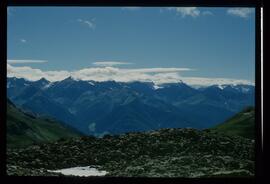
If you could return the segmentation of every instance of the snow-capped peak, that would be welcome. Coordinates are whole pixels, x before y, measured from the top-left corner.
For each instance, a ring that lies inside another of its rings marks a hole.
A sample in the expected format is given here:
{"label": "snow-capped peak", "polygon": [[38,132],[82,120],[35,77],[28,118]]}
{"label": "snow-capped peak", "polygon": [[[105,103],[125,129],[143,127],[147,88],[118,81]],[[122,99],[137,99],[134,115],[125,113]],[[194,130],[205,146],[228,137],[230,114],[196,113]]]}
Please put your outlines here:
{"label": "snow-capped peak", "polygon": [[63,80],[70,81],[79,81],[79,79],[74,77],[75,76],[70,76],[66,78]]}

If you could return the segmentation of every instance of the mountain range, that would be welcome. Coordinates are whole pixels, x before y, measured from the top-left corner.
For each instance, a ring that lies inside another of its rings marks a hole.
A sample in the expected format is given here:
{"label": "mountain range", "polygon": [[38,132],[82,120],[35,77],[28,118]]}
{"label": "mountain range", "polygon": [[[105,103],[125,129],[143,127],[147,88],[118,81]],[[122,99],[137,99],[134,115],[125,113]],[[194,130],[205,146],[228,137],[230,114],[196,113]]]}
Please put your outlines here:
{"label": "mountain range", "polygon": [[70,77],[61,81],[51,82],[43,78],[36,81],[29,81],[25,79],[12,77],[7,79],[7,91],[8,97],[17,106],[42,117],[47,116],[57,119],[71,126],[88,135],[102,135],[107,133],[116,134],[134,131],[142,131],[153,130],[163,128],[174,128],[189,127],[202,129],[211,127],[221,123],[247,106],[253,106],[255,97],[254,85],[214,85],[205,87],[195,88],[183,82],[163,84],[157,85],[152,82],[127,82],[129,83],[110,81],[106,81],[102,82],[77,80]]}

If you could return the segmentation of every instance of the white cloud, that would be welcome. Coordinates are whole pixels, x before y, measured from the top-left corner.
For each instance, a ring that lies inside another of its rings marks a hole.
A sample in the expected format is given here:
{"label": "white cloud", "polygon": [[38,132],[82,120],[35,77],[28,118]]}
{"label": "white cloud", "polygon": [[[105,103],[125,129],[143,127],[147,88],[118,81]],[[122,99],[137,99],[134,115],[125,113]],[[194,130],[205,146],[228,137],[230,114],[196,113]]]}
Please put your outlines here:
{"label": "white cloud", "polygon": [[[168,10],[172,10],[177,12],[177,14],[179,14],[183,17],[189,16],[193,17],[197,17],[201,15],[207,16],[208,15],[213,15],[213,13],[212,12],[208,10],[206,11],[202,11],[197,8],[198,7],[170,7],[166,9]],[[162,12],[162,9],[160,9],[160,12]]]}
{"label": "white cloud", "polygon": [[28,41],[24,39],[20,39],[20,42],[25,43]]}
{"label": "white cloud", "polygon": [[77,23],[78,22],[84,25],[85,25],[91,29],[95,29],[96,27],[95,22],[94,24],[95,18],[94,18],[90,20],[77,19]]}
{"label": "white cloud", "polygon": [[[140,69],[132,69],[133,72],[146,73],[169,73],[174,72],[189,71],[193,70],[195,69],[185,68],[144,68]],[[125,70],[124,68],[123,70]]]}
{"label": "white cloud", "polygon": [[171,10],[173,10],[180,14],[181,14],[182,17],[190,16],[193,17],[198,17],[200,14],[200,10],[196,7],[171,7],[166,9]]}
{"label": "white cloud", "polygon": [[123,65],[127,65],[132,64],[134,63],[124,62],[110,61],[99,61],[101,62],[96,62],[92,63],[93,65],[100,66],[108,66]]}
{"label": "white cloud", "polygon": [[42,78],[46,78],[48,80],[53,81],[57,81],[62,80],[68,77],[69,76],[69,72],[65,71],[49,71],[45,72],[39,69],[34,69],[30,67],[26,66],[20,67],[16,67],[12,66],[9,64],[7,64],[7,76],[10,77],[24,78],[33,81],[38,80]]}
{"label": "white cloud", "polygon": [[243,84],[254,85],[254,83],[250,81],[246,80],[233,79],[223,78],[210,78],[192,77],[182,77],[181,80],[186,83],[193,86],[204,86],[217,85],[232,84],[236,85],[237,84]]}
{"label": "white cloud", "polygon": [[149,82],[151,81],[158,85],[164,83],[173,83],[181,81],[181,80],[188,84],[195,86],[198,85],[202,86],[206,86],[216,84],[254,84],[251,82],[246,80],[242,80],[221,78],[208,78],[188,77],[184,77],[180,75],[181,72],[186,71],[190,71],[193,69],[185,68],[151,68],[129,69],[124,69],[112,67],[97,67],[85,68],[80,70],[72,71],[43,71],[39,69],[34,69],[30,67],[17,67],[7,64],[7,76],[12,77],[25,78],[32,81],[41,79],[43,77],[50,81],[57,81],[62,80],[70,76],[76,79],[82,80],[86,80],[103,81],[113,80],[121,82],[127,82],[136,81]]}
{"label": "white cloud", "polygon": [[227,10],[227,14],[240,17],[242,18],[246,18],[254,11],[250,8],[230,8]]}
{"label": "white cloud", "polygon": [[8,63],[13,64],[18,64],[33,63],[45,63],[49,61],[45,60],[7,60]]}
{"label": "white cloud", "polygon": [[187,71],[186,69],[178,68],[152,68],[130,69],[123,69],[112,67],[106,67],[102,68],[96,67],[98,68],[87,68],[80,70],[72,72],[71,71],[71,76],[72,76],[77,79],[87,80],[102,81],[112,80],[124,82],[137,81],[153,81],[158,83],[163,82],[175,82],[179,81],[178,71]]}

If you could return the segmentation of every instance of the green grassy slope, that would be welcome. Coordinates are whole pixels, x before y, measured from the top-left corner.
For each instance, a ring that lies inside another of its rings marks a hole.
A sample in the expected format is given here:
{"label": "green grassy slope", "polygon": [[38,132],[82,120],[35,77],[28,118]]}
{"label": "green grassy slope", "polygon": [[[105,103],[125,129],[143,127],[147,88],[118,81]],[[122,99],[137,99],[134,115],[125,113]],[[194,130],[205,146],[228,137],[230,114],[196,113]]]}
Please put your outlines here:
{"label": "green grassy slope", "polygon": [[79,133],[69,128],[62,125],[54,120],[44,119],[39,118],[23,112],[14,106],[10,100],[8,100],[7,105],[7,147],[20,147],[29,145],[33,143],[37,143],[57,140],[61,138],[74,137],[78,136]]}
{"label": "green grassy slope", "polygon": [[247,138],[254,139],[255,135],[255,111],[253,107],[248,107],[239,113],[234,116],[223,123],[216,126],[217,127],[212,128],[212,130],[224,133],[226,134],[235,135],[241,136]]}

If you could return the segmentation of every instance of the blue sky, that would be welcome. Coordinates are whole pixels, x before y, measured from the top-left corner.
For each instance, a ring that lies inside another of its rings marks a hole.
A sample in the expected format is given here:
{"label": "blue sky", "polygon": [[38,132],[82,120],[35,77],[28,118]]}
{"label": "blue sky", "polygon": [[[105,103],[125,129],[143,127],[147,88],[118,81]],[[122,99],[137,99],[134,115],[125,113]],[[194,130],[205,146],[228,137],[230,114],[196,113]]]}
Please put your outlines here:
{"label": "blue sky", "polygon": [[[72,71],[95,67],[103,67],[99,62],[119,62],[109,64],[110,67],[131,69],[156,68],[188,68],[191,70],[181,71],[181,76],[190,77],[221,78],[230,78],[254,81],[255,65],[255,10],[243,8],[188,8],[184,9],[178,8],[124,8],[118,7],[114,8],[60,7],[10,7],[8,11],[8,60],[14,60],[9,63],[13,68],[27,66],[45,71]],[[19,60],[32,60],[27,62]]]}

